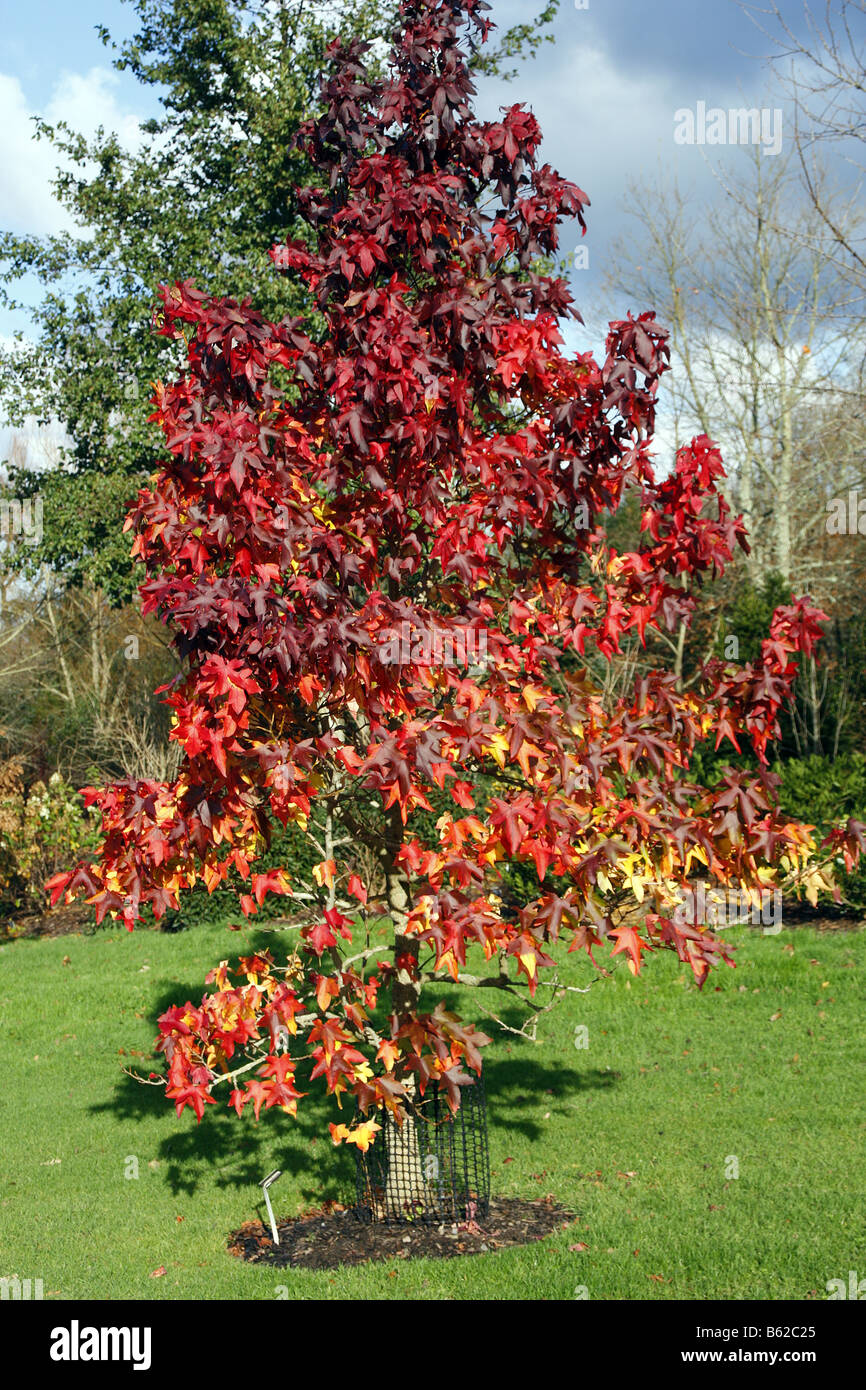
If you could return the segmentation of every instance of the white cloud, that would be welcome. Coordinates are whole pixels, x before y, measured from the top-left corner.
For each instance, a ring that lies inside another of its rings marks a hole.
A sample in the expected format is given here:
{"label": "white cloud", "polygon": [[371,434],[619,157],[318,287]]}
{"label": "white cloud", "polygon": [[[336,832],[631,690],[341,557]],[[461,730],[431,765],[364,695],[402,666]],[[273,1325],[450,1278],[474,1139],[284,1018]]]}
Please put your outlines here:
{"label": "white cloud", "polygon": [[72,442],[61,422],[54,420],[43,427],[33,418],[28,418],[23,427],[18,429],[5,425],[0,425],[0,482],[5,478],[4,462],[11,461],[20,466],[25,463],[30,470],[37,473],[47,472],[58,467],[63,449],[69,447]]}
{"label": "white cloud", "polygon": [[[28,417],[21,427],[12,427],[0,417],[0,483],[5,479],[4,461],[9,459],[10,452],[16,455],[19,464],[26,458],[29,467],[35,471],[40,472],[57,466],[62,449],[71,445],[72,441],[61,421],[54,419],[43,426],[33,417]],[[7,335],[0,333],[0,353],[12,360],[30,346],[27,340],[22,344]]]}
{"label": "white cloud", "polygon": [[6,230],[18,232],[30,231],[41,234],[57,231],[68,225],[68,221],[52,197],[49,184],[57,161],[47,145],[33,140],[34,128],[22,88],[17,78],[0,73],[0,125],[4,132],[4,149],[0,172],[0,224]]}
{"label": "white cloud", "polygon": [[116,131],[125,145],[134,146],[140,138],[137,118],[121,107],[115,94],[121,80],[112,69],[93,67],[86,73],[63,72],[57,81],[47,104],[38,113],[30,107],[20,82],[14,75],[0,73],[0,128],[3,132],[3,156],[0,162],[0,225],[4,230],[41,235],[59,232],[71,226],[69,217],[53,197],[51,187],[59,159],[49,141],[34,139],[33,115],[41,113],[50,124],[64,119],[73,130],[92,135],[99,126]]}
{"label": "white cloud", "polygon": [[[661,185],[673,175],[695,199],[699,213],[711,218],[720,198],[713,171],[716,162],[728,165],[743,158],[744,150],[736,146],[704,148],[677,145],[674,141],[675,112],[699,99],[724,109],[767,105],[763,72],[751,73],[746,86],[729,77],[708,89],[706,80],[667,69],[640,68],[617,54],[580,23],[565,29],[563,21],[555,45],[544,46],[537,61],[523,64],[518,82],[487,78],[479,80],[479,112],[488,119],[498,119],[498,108],[519,102],[532,108],[544,132],[541,158],[584,189],[592,202],[587,214],[587,235],[582,241],[576,226],[566,220],[561,229],[563,250],[579,244],[588,250],[589,269],[572,275],[572,287],[581,309],[588,318],[604,274],[617,271],[611,248],[614,238],[624,230],[623,208],[628,206],[633,185],[645,181]],[[624,302],[607,305],[613,317],[648,307]],[[628,222],[624,229],[639,239],[640,224]],[[786,105],[776,97],[770,106]]]}
{"label": "white cloud", "polygon": [[672,115],[680,100],[669,77],[626,73],[615,66],[603,48],[576,37],[544,51],[544,62],[523,67],[519,84],[487,79],[479,84],[481,104],[486,115],[493,118],[498,107],[519,103],[531,106],[539,120],[544,134],[542,158],[557,168],[562,175],[578,183],[591,197],[594,212],[608,211],[625,192],[628,179],[672,148]]}
{"label": "white cloud", "polygon": [[116,91],[120,84],[120,77],[111,69],[94,66],[86,74],[63,72],[59,78],[46,111],[46,118],[50,121],[64,120],[75,130],[91,134],[100,126],[117,132],[123,144],[133,146],[139,142],[139,117],[122,110],[117,100]]}

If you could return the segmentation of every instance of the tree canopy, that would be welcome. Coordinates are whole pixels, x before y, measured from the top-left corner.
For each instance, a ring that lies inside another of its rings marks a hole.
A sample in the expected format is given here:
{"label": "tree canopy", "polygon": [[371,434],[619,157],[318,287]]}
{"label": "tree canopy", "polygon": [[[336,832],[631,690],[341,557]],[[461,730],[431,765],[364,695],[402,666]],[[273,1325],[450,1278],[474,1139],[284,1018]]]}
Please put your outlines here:
{"label": "tree canopy", "polygon": [[[476,118],[466,45],[489,35],[484,0],[405,0],[391,60],[370,66],[371,48],[356,37],[328,45],[320,114],[302,125],[296,144],[318,176],[296,198],[307,232],[272,247],[273,265],[312,297],[316,313],[270,319],[247,299],[213,297],[186,280],[163,289],[160,333],[185,360],[180,376],[155,388],[154,415],[165,436],[165,462],[130,516],[145,608],[169,626],[185,671],[165,693],[184,760],[173,781],[130,780],[86,793],[101,814],[105,842],[96,861],[55,877],[54,896],[84,894],[101,918],[161,915],[198,881],[213,890],[241,876],[240,910],[249,917],[293,889],[283,868],[259,864],[275,827],[326,818],[311,907],[287,962],[263,952],[242,959],[235,983],[225,960],[208,977],[214,992],[168,1010],[160,1022],[169,1098],[200,1116],[223,1084],[233,1108],[296,1110],[302,1084],[322,1077],[329,1091],[401,1114],[414,1092],[437,1086],[455,1108],[485,1037],[425,996],[444,980],[483,985],[526,1000],[530,1013],[557,949],[622,956],[636,974],[647,952],[673,950],[700,982],[730,952],[720,937],[680,909],[695,873],[753,898],[780,882],[827,886],[832,858],[857,859],[864,829],[853,821],[817,846],[808,828],[779,814],[768,759],[798,666],[820,640],[822,615],[804,597],[778,606],[753,662],[707,661],[689,688],[664,668],[641,672],[616,695],[592,677],[589,657],[615,667],[623,634],[675,630],[694,615],[700,583],[726,566],[747,537],[719,491],[725,473],[717,448],[703,435],[678,451],[673,470],[659,477],[650,456],[659,384],[668,365],[667,335],[649,312],[610,324],[603,358],[564,355],[559,320],[578,316],[565,281],[536,265],[556,253],[562,219],[584,220],[587,195],[538,159],[542,132],[531,112],[515,104],[493,122]],[[640,544],[618,552],[604,525],[630,495],[639,497]],[[693,766],[702,746],[752,749],[754,771],[722,764],[703,782]],[[517,912],[503,904],[503,876],[512,864],[530,868],[538,887]],[[368,944],[369,915],[386,912],[394,933],[386,950]],[[356,858],[362,845],[379,861],[382,900]],[[368,1144],[375,1119],[333,1136]]]}

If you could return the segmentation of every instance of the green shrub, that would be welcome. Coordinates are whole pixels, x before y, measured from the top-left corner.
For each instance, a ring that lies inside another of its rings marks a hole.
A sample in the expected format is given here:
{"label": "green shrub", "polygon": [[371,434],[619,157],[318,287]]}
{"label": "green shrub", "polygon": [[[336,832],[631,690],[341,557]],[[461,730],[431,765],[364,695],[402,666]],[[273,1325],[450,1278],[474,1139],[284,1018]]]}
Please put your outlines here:
{"label": "green shrub", "polygon": [[[180,913],[173,914],[166,925],[170,931],[175,921],[189,927],[206,923],[225,922],[242,919],[237,893],[250,891],[234,868],[229,875],[229,886],[209,893],[202,883],[190,891],[180,894]],[[286,869],[294,889],[307,889],[312,882],[312,867],[321,857],[300,829],[291,824],[285,828],[275,822],[270,847],[256,860],[255,871],[261,872],[269,868],[281,867]],[[293,901],[290,897],[283,900],[283,910],[291,914]]]}
{"label": "green shrub", "polygon": [[39,911],[47,905],[45,884],[52,875],[71,866],[97,849],[99,834],[96,819],[86,811],[78,792],[55,771],[46,783],[39,781],[26,790],[16,770],[7,768],[0,787],[0,917],[25,910]]}
{"label": "green shrub", "polygon": [[[779,797],[782,810],[788,815],[815,826],[822,834],[852,818],[866,821],[866,754],[853,752],[834,760],[814,755],[801,759],[791,759],[773,767],[782,779]],[[840,860],[838,876],[839,885],[845,902],[858,909],[866,909],[866,863],[862,862],[852,873],[846,874]]]}

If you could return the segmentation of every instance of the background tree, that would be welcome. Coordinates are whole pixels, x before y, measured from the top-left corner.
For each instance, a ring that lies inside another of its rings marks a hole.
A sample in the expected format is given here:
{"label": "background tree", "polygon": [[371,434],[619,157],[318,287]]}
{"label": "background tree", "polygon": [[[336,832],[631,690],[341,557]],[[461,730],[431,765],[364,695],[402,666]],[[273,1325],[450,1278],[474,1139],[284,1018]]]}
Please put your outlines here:
{"label": "background tree", "polygon": [[[790,584],[829,598],[839,580],[837,557],[832,581],[821,573],[828,499],[838,494],[842,470],[862,470],[862,452],[856,448],[856,432],[827,428],[831,418],[852,417],[866,303],[851,296],[850,285],[834,263],[830,232],[802,194],[793,155],[769,159],[757,149],[742,150],[742,164],[733,171],[715,170],[721,206],[718,217],[700,216],[692,198],[667,178],[633,187],[623,211],[644,233],[623,235],[615,244],[605,289],[626,294],[630,303],[653,303],[661,320],[670,325],[674,365],[668,410],[677,443],[697,428],[724,442],[733,504],[742,512],[752,547],[748,563],[753,579],[775,570]],[[853,236],[854,220],[826,191],[828,205]]]}
{"label": "background tree", "polygon": [[[494,122],[477,121],[461,32],[487,37],[484,0],[403,0],[401,34],[384,73],[370,70],[359,40],[332,45],[319,118],[304,125],[298,141],[320,176],[297,200],[310,236],[273,249],[275,265],[299,277],[316,300],[317,318],[268,320],[248,303],[208,296],[186,281],[164,291],[161,333],[187,355],[186,371],[154,397],[169,456],[130,519],[145,570],[144,607],[167,622],[186,671],[166,695],[184,762],[173,781],[128,780],[86,796],[101,811],[105,841],[99,860],[55,879],[55,895],[85,893],[99,916],[161,914],[199,879],[214,889],[240,873],[244,914],[291,888],[281,868],[256,869],[274,826],[324,816],[316,899],[286,964],[262,952],[241,962],[239,984],[223,961],[208,978],[215,992],[160,1019],[169,1098],[200,1115],[222,1085],[233,1108],[295,1110],[308,1079],[401,1116],[432,1086],[454,1107],[487,1038],[423,996],[448,979],[502,991],[536,1017],[557,980],[539,984],[558,944],[591,954],[605,942],[637,972],[646,950],[673,949],[701,981],[726,949],[702,921],[687,921],[675,908],[695,866],[753,896],[778,878],[825,885],[826,859],[857,854],[863,827],[838,827],[817,859],[809,830],[778,815],[766,761],[802,655],[813,651],[822,618],[804,599],[777,609],[754,663],[709,662],[689,692],[661,668],[607,698],[588,673],[586,651],[611,661],[625,633],[675,629],[695,608],[693,587],[727,563],[745,534],[720,494],[721,458],[705,436],[680,449],[673,473],[659,481],[649,458],[659,380],[667,365],[667,337],[649,314],[610,325],[605,361],[563,355],[557,319],[575,313],[564,281],[533,269],[539,255],[555,255],[562,218],[583,218],[586,195],[537,160],[541,132],[532,114],[515,105]],[[353,844],[378,855],[394,939],[385,949],[369,945],[370,887],[352,867]],[[756,771],[722,767],[706,785],[692,777],[692,762],[705,740],[752,746]],[[618,553],[602,525],[631,486],[640,492],[640,549]],[[517,913],[502,911],[503,869],[513,863],[533,870],[538,888]],[[466,653],[483,633],[486,659],[437,660],[427,642],[439,637]],[[366,1147],[377,1130],[375,1117],[331,1132]]]}
{"label": "background tree", "polygon": [[[845,276],[862,302],[866,286],[866,243],[862,213],[866,153],[864,146],[863,100],[866,89],[866,50],[863,43],[866,0],[826,0],[822,6],[805,1],[802,7],[803,26],[798,34],[775,2],[762,5],[743,4],[757,27],[771,41],[770,62],[792,100],[795,116],[795,147],[803,185],[810,203],[829,238],[831,259],[837,271]],[[832,159],[843,172],[835,197],[829,199],[825,170]],[[861,356],[861,387],[864,360]]]}
{"label": "background tree", "polygon": [[[36,122],[38,138],[51,141],[60,162],[54,191],[77,229],[51,237],[0,235],[0,284],[6,303],[13,303],[18,279],[35,276],[45,295],[31,311],[33,328],[0,358],[0,407],[14,425],[29,417],[63,422],[69,438],[63,471],[12,467],[9,486],[16,496],[43,495],[45,519],[43,542],[23,555],[32,572],[45,563],[70,582],[88,581],[117,601],[132,594],[133,578],[121,524],[160,444],[149,418],[148,383],[178,368],[165,342],[150,331],[157,284],[193,275],[214,294],[251,295],[264,313],[275,315],[289,308],[285,288],[277,295],[265,248],[300,229],[293,191],[310,178],[309,164],[292,137],[312,109],[325,46],[338,29],[384,44],[390,37],[397,11],[396,0],[327,0],[132,0],[139,31],[119,48],[101,31],[119,70],[130,72],[160,102],[162,114],[142,123],[140,145],[126,149],[115,133],[100,130],[91,141],[61,123]],[[517,24],[485,58],[485,70],[504,74],[511,59],[538,49],[557,10],[559,0],[550,0],[532,23]],[[305,302],[299,285],[292,307],[298,312]]]}
{"label": "background tree", "polygon": [[[703,214],[692,197],[663,175],[633,188],[624,209],[635,229],[616,243],[606,287],[639,304],[652,301],[662,321],[670,324],[673,368],[664,424],[677,443],[699,427],[722,444],[730,475],[729,496],[746,523],[752,549],[722,581],[703,592],[699,618],[668,640],[677,672],[693,680],[708,650],[727,655],[726,642],[745,640],[752,609],[769,616],[765,594],[779,601],[793,587],[806,590],[833,615],[827,660],[820,674],[813,656],[783,725],[780,752],[788,756],[819,755],[858,742],[859,712],[866,692],[857,662],[862,642],[856,630],[864,554],[862,540],[828,534],[828,509],[866,481],[861,441],[862,403],[859,384],[865,305],[839,260],[832,231],[803,189],[796,150],[773,159],[751,149],[738,151],[735,167],[715,167],[719,205],[715,216]],[[837,224],[851,239],[858,235],[859,214],[816,168],[813,176]]]}

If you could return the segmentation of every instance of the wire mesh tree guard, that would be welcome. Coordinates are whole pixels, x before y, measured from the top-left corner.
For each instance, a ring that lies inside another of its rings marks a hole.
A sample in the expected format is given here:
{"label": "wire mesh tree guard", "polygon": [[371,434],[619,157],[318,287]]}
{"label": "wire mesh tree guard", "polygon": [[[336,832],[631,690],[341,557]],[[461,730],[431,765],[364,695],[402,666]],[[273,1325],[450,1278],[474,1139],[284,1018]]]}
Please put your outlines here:
{"label": "wire mesh tree guard", "polygon": [[440,1222],[484,1218],[489,1212],[490,1174],[486,1095],[480,1078],[461,1088],[461,1105],[454,1115],[440,1093],[431,1088],[400,1125],[383,1106],[376,1117],[382,1128],[366,1153],[358,1151],[356,1165],[356,1214],[362,1222]]}

